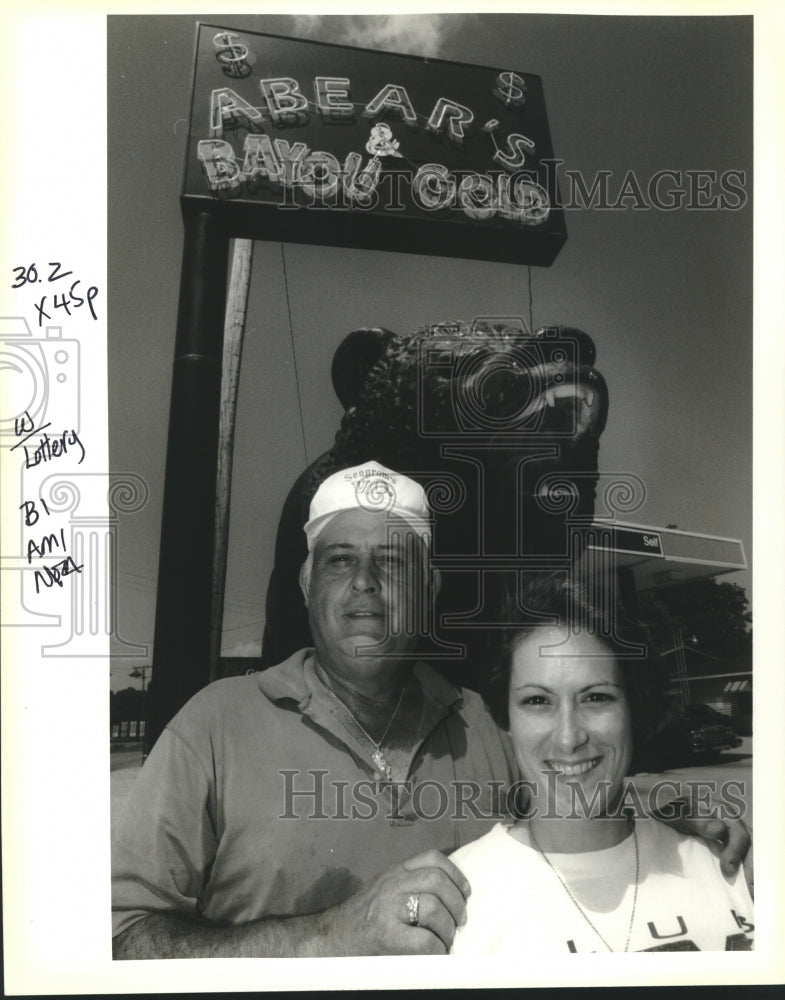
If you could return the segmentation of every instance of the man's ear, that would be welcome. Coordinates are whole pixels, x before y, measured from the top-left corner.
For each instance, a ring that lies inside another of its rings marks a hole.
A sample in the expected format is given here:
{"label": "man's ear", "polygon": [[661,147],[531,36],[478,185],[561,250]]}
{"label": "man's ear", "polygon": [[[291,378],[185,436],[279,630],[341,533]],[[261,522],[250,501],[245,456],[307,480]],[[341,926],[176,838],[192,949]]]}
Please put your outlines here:
{"label": "man's ear", "polygon": [[299,582],[300,588],[303,594],[305,605],[308,606],[310,575],[308,571],[308,560],[301,565],[299,576]]}

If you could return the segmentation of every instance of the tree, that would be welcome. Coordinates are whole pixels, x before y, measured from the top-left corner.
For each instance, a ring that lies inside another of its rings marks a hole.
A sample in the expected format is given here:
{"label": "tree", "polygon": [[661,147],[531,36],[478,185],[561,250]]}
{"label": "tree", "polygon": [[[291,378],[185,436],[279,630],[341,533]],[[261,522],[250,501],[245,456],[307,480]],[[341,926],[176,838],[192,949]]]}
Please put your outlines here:
{"label": "tree", "polygon": [[721,658],[736,656],[751,652],[752,637],[751,624],[752,618],[746,593],[738,584],[718,581],[711,576],[685,582],[641,595],[639,601],[639,616],[654,627],[682,628],[686,640],[691,642],[700,650]]}
{"label": "tree", "polygon": [[129,676],[136,679],[141,678],[142,680],[142,692],[145,692],[145,683],[147,675],[147,672],[152,670],[151,666],[147,665],[135,666],[130,672]]}
{"label": "tree", "polygon": [[130,687],[110,694],[110,713],[111,723],[143,719],[144,694],[137,688]]}

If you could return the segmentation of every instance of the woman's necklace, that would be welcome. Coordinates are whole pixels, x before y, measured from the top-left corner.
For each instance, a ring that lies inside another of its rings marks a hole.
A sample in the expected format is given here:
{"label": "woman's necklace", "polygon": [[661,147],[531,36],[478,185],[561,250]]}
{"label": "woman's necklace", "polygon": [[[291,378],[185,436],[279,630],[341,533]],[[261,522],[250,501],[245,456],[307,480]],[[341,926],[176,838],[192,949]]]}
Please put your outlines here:
{"label": "woman's necklace", "polygon": [[[573,903],[589,925],[610,952],[614,951],[593,923],[574,895],[558,870],[553,864],[540,846],[534,834],[531,823],[528,828],[530,837],[534,845],[553,872]],[[636,829],[633,824],[632,829],[635,854],[635,874],[633,902],[624,950],[625,954],[628,950],[637,907],[639,875],[639,853]]]}
{"label": "woman's necklace", "polygon": [[392,776],[392,768],[382,752],[381,747],[388,734],[401,705],[406,688],[406,684],[404,684],[395,707],[382,735],[378,741],[374,740],[347,705],[336,693],[331,687],[329,689],[333,696],[346,711],[354,723],[374,748],[371,758],[376,767],[388,782]]}

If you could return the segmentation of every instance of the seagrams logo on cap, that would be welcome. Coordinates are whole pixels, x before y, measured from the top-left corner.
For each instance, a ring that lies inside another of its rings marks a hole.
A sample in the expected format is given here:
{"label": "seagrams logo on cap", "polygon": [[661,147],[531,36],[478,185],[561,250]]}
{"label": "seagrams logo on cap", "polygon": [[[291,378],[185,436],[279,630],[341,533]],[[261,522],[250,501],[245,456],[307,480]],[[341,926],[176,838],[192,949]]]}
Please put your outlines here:
{"label": "seagrams logo on cap", "polygon": [[430,536],[430,513],[424,490],[418,483],[406,476],[394,472],[375,462],[366,462],[361,465],[335,473],[324,480],[316,492],[310,505],[309,519],[304,527],[310,552],[321,531],[334,516],[348,510],[363,510],[377,512],[390,512],[406,519],[420,537],[427,540]]}
{"label": "seagrams logo on cap", "polygon": [[384,510],[389,510],[395,505],[396,493],[394,486],[384,479],[377,477],[363,479],[359,479],[354,484],[357,500],[357,505],[361,508],[375,511]]}

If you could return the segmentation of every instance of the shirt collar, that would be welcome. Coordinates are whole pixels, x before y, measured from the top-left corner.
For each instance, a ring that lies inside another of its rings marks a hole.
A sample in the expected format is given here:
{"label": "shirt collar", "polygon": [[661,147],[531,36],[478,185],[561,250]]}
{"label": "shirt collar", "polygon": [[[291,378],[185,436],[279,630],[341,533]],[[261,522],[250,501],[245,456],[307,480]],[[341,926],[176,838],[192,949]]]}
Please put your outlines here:
{"label": "shirt collar", "polygon": [[275,702],[287,699],[301,703],[308,697],[309,693],[305,676],[305,664],[307,659],[313,657],[313,649],[305,648],[300,650],[279,664],[258,672],[258,684],[260,689],[270,700]]}
{"label": "shirt collar", "polygon": [[[296,652],[283,663],[260,672],[258,681],[261,691],[273,702],[295,702],[298,710],[314,724],[327,731],[347,746],[361,764],[370,769],[366,749],[360,746],[338,718],[336,699],[323,684],[316,673],[314,651],[311,647]],[[416,662],[413,672],[423,691],[423,708],[414,738],[406,773],[408,774],[419,748],[441,722],[460,709],[463,703],[462,693],[424,662]]]}
{"label": "shirt collar", "polygon": [[[314,670],[314,649],[305,648],[295,653],[282,663],[258,673],[259,688],[269,699],[275,702],[286,699],[295,700],[303,711],[308,707],[316,687],[323,688]],[[462,692],[426,663],[419,661],[415,664],[414,673],[422,688],[427,700],[434,702],[446,709],[457,708],[463,704]]]}

